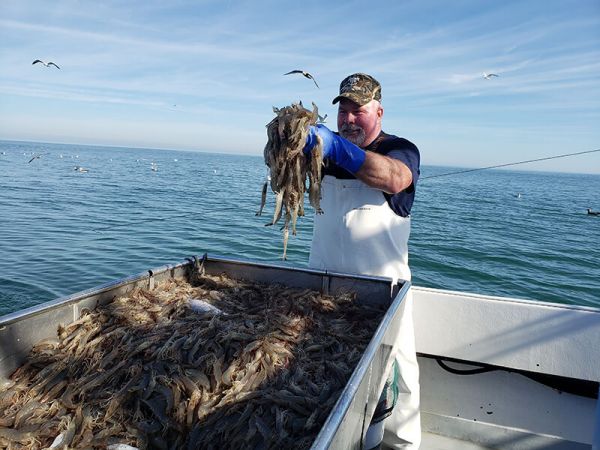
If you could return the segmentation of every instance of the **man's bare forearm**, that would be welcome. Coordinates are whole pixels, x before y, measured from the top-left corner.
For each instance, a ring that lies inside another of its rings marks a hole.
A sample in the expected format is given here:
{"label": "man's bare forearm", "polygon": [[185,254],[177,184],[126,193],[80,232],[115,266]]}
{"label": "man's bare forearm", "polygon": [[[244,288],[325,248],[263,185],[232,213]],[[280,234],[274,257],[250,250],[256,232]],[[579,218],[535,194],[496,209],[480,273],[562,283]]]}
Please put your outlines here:
{"label": "man's bare forearm", "polygon": [[369,186],[391,194],[401,192],[412,184],[412,174],[409,168],[405,164],[398,160],[386,156],[371,152],[366,152],[366,157],[364,163],[355,175],[359,179]]}

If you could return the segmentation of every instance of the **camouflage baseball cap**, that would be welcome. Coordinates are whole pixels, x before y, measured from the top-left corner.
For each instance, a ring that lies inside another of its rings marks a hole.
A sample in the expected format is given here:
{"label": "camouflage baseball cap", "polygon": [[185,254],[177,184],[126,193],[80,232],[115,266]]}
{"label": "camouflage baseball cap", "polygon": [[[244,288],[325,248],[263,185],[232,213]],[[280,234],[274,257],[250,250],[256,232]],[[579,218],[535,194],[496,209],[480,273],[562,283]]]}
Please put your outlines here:
{"label": "camouflage baseball cap", "polygon": [[362,106],[368,103],[372,100],[381,100],[381,86],[379,82],[369,75],[362,73],[356,73],[347,77],[341,82],[339,94],[332,102],[334,104],[340,101],[341,99],[346,98]]}

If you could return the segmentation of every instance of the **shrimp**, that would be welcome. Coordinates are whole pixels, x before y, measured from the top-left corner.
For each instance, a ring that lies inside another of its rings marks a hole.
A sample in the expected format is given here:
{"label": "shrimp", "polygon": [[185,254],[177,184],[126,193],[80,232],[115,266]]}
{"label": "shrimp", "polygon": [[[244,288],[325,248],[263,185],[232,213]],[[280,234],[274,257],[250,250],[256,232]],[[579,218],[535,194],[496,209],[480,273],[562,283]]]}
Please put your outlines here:
{"label": "shrimp", "polygon": [[[307,176],[309,183],[309,201],[311,205],[318,213],[322,212],[320,206],[321,166],[323,166],[322,141],[319,137],[309,156],[305,156],[304,149],[309,131],[309,127],[316,124],[318,119],[318,107],[313,103],[313,112],[304,108],[301,102],[282,108],[272,108],[277,116],[267,126],[268,141],[264,149],[264,161],[270,170],[271,188],[276,195],[275,209],[272,221],[265,225],[275,225],[285,214],[283,259],[286,259],[286,252],[289,234],[289,223],[291,222],[292,235],[296,235],[296,219],[304,215],[304,198]],[[264,206],[265,184],[263,188],[263,195],[260,211],[255,215],[260,215]]]}

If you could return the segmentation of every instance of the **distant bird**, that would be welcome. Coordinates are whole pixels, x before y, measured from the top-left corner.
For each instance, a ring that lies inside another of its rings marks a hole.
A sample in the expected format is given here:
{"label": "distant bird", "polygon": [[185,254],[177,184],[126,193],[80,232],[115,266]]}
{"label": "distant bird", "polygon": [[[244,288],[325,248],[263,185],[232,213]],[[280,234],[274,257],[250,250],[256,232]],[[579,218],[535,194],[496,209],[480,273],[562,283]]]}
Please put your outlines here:
{"label": "distant bird", "polygon": [[327,114],[323,115],[325,116],[318,115],[318,119],[317,121],[318,125],[319,123],[321,124],[326,123]]}
{"label": "distant bird", "polygon": [[47,63],[41,60],[37,59],[38,60],[33,61],[32,65],[37,64],[35,63],[40,63],[44,65],[45,67],[54,66],[59,69],[61,68],[53,62],[47,62]]}
{"label": "distant bird", "polygon": [[80,166],[76,166],[75,165],[74,170],[81,173],[88,173],[89,171],[89,170]]}
{"label": "distant bird", "polygon": [[285,75],[293,74],[297,73],[301,74],[305,77],[312,80],[318,89],[319,87],[316,81],[313,76],[309,73],[305,71],[301,70],[293,70],[289,72],[284,74]]}
{"label": "distant bird", "polygon": [[589,215],[600,216],[600,211],[592,211],[589,207],[587,210],[587,214]]}
{"label": "distant bird", "polygon": [[521,193],[518,193],[516,194],[515,195],[516,198],[521,198]]}
{"label": "distant bird", "polygon": [[489,74],[484,72],[483,75],[484,78],[489,80],[490,79],[493,77],[499,77],[499,75],[493,73],[489,73]]}
{"label": "distant bird", "polygon": [[27,162],[30,163],[36,159],[42,158],[40,157],[46,154],[44,153],[40,154],[34,154],[32,158]]}

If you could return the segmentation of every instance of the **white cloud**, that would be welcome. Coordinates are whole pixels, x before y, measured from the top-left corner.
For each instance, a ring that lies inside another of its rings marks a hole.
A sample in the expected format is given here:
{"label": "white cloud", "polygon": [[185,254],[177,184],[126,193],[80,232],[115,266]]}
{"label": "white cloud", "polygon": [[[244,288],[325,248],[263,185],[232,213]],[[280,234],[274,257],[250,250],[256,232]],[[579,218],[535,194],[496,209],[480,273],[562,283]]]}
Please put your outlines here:
{"label": "white cloud", "polygon": [[[574,146],[600,140],[600,130],[587,130],[600,114],[600,61],[600,17],[591,0],[566,7],[559,1],[550,1],[542,9],[530,3],[490,4],[467,2],[443,9],[436,2],[373,4],[367,18],[362,2],[320,4],[311,0],[290,6],[287,12],[277,1],[241,2],[103,2],[92,12],[85,2],[63,1],[50,3],[32,0],[21,2],[4,2],[0,7],[0,65],[0,91],[5,100],[0,106],[0,122],[12,115],[41,118],[45,112],[30,110],[41,102],[52,109],[53,119],[79,117],[91,122],[114,121],[123,124],[116,135],[128,145],[137,139],[138,122],[157,130],[168,130],[177,146],[194,146],[197,127],[204,127],[206,145],[226,149],[240,148],[240,137],[263,136],[265,123],[271,118],[271,106],[282,106],[298,100],[315,101],[325,114],[336,115],[331,102],[344,75],[357,71],[369,71],[382,82],[386,124],[391,132],[409,116],[416,133],[421,129],[446,129],[448,122],[467,132],[467,125],[496,141],[508,140],[507,128],[520,137],[546,126],[549,134],[558,129],[572,137]],[[30,66],[34,58],[54,58],[62,68],[53,72]],[[291,69],[307,69],[317,77],[321,90],[302,77],[283,77]],[[36,120],[21,137],[46,130]],[[455,139],[457,149],[466,135],[446,135],[446,139]],[[497,79],[483,80],[483,71],[501,74]],[[168,132],[154,137],[163,142]]]}

